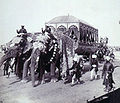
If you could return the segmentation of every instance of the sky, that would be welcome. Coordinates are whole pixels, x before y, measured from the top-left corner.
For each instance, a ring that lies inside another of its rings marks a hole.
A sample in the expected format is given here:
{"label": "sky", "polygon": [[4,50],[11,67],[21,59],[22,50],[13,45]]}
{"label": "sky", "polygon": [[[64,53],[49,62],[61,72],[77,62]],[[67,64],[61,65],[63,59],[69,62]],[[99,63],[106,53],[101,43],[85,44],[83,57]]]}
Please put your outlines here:
{"label": "sky", "polygon": [[10,41],[13,37],[17,35],[16,30],[16,29],[20,29],[21,25],[24,25],[28,32],[37,32],[41,31],[41,28],[45,26],[45,22],[47,22],[55,17],[59,16],[68,15],[68,14],[76,17],[87,22],[93,26],[94,27],[98,29],[99,37],[108,37],[109,39],[109,45],[114,46],[120,46],[120,22],[119,24],[120,18],[120,0],[0,0],[0,45],[4,43],[6,43]]}

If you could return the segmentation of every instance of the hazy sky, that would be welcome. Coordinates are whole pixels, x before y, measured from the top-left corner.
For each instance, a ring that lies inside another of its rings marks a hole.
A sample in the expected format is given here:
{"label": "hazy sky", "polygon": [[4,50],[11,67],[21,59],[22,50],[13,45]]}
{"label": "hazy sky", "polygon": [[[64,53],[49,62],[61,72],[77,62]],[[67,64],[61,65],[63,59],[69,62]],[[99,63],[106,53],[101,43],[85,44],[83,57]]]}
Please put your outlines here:
{"label": "hazy sky", "polygon": [[28,32],[36,32],[40,31],[42,27],[44,27],[45,22],[46,22],[57,16],[68,15],[72,15],[87,22],[92,25],[99,30],[99,36],[103,37],[107,36],[109,39],[109,44],[111,45],[115,45],[120,46],[120,23],[119,25],[120,17],[120,0],[0,0],[0,44],[2,44],[11,40],[16,34],[16,29],[20,29],[20,25],[24,25]]}

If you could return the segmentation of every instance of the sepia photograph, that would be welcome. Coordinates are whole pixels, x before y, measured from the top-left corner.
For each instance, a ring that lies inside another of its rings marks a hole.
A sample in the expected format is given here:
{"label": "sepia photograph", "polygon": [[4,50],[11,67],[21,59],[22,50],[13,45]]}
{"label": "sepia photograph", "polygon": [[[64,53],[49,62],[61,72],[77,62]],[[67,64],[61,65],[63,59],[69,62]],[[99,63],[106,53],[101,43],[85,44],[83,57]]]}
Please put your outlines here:
{"label": "sepia photograph", "polygon": [[120,0],[0,0],[0,103],[120,103]]}

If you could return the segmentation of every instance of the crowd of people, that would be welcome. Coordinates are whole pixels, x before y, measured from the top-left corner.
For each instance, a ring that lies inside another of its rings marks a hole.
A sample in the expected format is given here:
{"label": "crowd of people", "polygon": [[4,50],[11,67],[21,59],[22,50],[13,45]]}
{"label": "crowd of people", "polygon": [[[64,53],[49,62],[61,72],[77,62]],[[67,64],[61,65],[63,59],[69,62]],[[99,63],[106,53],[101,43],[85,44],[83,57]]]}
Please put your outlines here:
{"label": "crowd of people", "polygon": [[[4,65],[4,75],[8,75],[9,78],[10,74],[11,71],[15,73],[22,81],[26,81],[27,76],[31,75],[33,79],[33,82],[35,82],[35,74],[39,74],[38,75],[39,84],[44,83],[45,83],[45,71],[49,72],[51,82],[56,82],[59,80],[63,79],[65,84],[66,83],[71,82],[71,86],[74,86],[75,84],[79,84],[81,83],[81,79],[80,79],[85,72],[85,70],[83,56],[80,57],[79,55],[75,54],[75,56],[73,58],[73,65],[67,71],[66,70],[67,74],[64,78],[62,75],[62,71],[61,62],[63,62],[61,58],[62,58],[62,53],[59,48],[58,44],[57,39],[51,32],[51,29],[47,25],[44,31],[43,28],[40,34],[39,32],[35,39],[31,38],[29,42],[28,38],[29,38],[27,31],[22,25],[20,30],[17,30],[18,35],[16,36],[21,38],[19,43],[14,44],[14,46],[16,46],[19,52],[17,52],[16,56],[13,58],[9,58],[5,60]],[[104,86],[105,84],[105,91],[110,91],[113,87],[113,83],[114,83],[112,74],[114,70],[113,61],[111,61],[110,57],[112,58],[113,55],[109,55],[111,56],[106,56],[102,72],[103,84]],[[99,64],[98,57],[96,54],[92,54],[91,57],[90,63],[90,67],[91,77],[90,75],[91,81],[95,79],[99,79],[98,70],[99,72]],[[56,78],[56,75],[56,67],[58,70],[58,74]],[[5,49],[5,54],[6,56],[9,49],[6,51]],[[28,44],[31,44],[32,46],[29,45],[30,47],[28,50]],[[42,38],[46,41],[42,41],[41,39]],[[47,36],[46,37],[46,38],[43,37]],[[31,72],[34,71],[34,73]],[[36,84],[34,83],[33,83],[34,85]]]}

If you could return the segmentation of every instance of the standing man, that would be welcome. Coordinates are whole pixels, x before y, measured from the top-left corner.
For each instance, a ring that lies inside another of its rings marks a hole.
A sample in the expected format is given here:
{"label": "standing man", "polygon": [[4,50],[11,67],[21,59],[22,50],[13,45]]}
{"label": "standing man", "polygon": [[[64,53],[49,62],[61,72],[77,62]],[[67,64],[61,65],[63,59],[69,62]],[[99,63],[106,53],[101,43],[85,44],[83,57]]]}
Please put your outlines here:
{"label": "standing man", "polygon": [[110,91],[113,87],[113,83],[114,83],[112,74],[114,70],[114,66],[113,65],[110,61],[110,57],[107,56],[106,59],[106,61],[103,67],[102,78],[103,76],[103,85],[105,85],[105,91]]}
{"label": "standing man", "polygon": [[23,27],[25,26],[21,25],[21,29],[18,31],[17,29],[17,32],[18,34],[23,33],[27,33],[27,30]]}
{"label": "standing man", "polygon": [[72,81],[71,86],[73,86],[78,83],[80,83],[80,80],[82,68],[80,68],[80,61],[79,59],[79,63],[76,57],[74,57],[73,62],[73,66],[68,70],[73,70],[71,71]]}
{"label": "standing man", "polygon": [[97,79],[98,66],[98,64],[97,55],[93,54],[91,60],[91,80],[95,79],[93,78]]}
{"label": "standing man", "polygon": [[8,58],[4,64],[4,76],[7,75],[9,76],[8,69],[9,71],[11,59],[10,57],[9,60]]}

